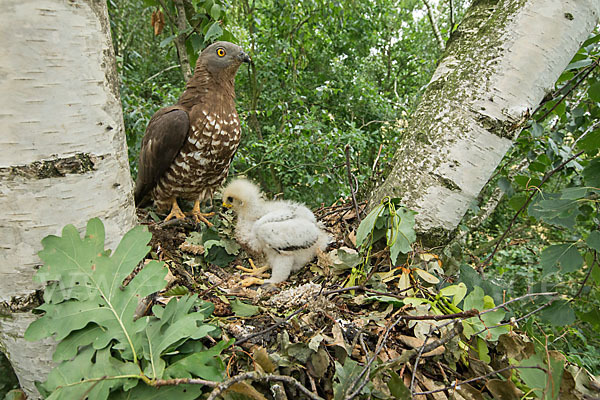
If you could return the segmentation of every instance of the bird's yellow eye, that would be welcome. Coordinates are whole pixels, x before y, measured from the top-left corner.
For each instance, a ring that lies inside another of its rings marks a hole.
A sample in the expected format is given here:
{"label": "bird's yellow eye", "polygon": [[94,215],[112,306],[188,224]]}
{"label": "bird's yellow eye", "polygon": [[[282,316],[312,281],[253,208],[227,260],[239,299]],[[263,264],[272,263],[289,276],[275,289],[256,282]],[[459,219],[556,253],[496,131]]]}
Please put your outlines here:
{"label": "bird's yellow eye", "polygon": [[217,49],[216,52],[219,57],[224,57],[226,54],[226,52],[224,48],[221,47]]}

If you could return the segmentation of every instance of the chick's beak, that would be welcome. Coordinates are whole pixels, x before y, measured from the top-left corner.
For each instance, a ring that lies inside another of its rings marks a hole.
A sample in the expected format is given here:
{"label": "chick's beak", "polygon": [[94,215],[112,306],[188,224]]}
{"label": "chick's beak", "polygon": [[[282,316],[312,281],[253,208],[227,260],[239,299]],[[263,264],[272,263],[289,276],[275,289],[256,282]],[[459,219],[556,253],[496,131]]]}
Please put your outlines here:
{"label": "chick's beak", "polygon": [[222,206],[228,208],[232,208],[233,206],[234,205],[224,202],[223,201]]}

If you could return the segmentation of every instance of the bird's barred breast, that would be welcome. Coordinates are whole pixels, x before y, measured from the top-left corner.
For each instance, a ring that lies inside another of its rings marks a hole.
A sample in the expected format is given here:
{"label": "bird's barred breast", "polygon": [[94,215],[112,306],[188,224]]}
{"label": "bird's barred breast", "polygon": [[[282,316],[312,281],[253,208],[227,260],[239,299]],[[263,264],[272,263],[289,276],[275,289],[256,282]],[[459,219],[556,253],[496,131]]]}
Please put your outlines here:
{"label": "bird's barred breast", "polygon": [[189,135],[181,150],[167,171],[159,180],[152,193],[158,207],[168,208],[170,198],[175,197],[193,200],[200,198],[209,198],[223,182],[227,176],[230,164],[240,142],[240,127],[237,113],[230,113],[224,118],[214,114],[206,114],[202,120],[198,120],[191,126]]}

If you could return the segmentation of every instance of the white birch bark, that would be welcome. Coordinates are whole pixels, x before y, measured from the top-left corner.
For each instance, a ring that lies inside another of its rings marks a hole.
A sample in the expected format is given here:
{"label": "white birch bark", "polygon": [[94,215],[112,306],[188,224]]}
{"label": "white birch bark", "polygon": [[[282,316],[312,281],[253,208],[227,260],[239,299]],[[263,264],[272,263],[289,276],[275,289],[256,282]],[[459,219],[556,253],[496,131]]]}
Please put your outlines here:
{"label": "white birch bark", "polygon": [[482,189],[517,136],[529,114],[542,100],[597,23],[600,12],[600,0],[502,0],[475,2],[447,44],[447,49],[402,137],[394,159],[394,166],[386,181],[372,194],[370,203],[372,207],[385,196],[400,197],[406,206],[418,212],[416,219],[420,236],[431,245],[446,242]]}
{"label": "white birch bark", "polygon": [[82,230],[91,217],[101,217],[106,227],[107,245],[113,249],[124,233],[136,224],[117,77],[105,1],[95,0],[3,0],[0,15],[0,94],[0,241],[0,348],[9,358],[29,399],[39,397],[32,381],[45,379],[51,365],[52,341],[30,343],[23,340],[23,333],[34,317],[30,311],[39,296],[40,286],[32,282],[36,266],[41,263],[36,253],[41,249],[41,239],[50,234],[60,234],[62,227],[70,222]]}

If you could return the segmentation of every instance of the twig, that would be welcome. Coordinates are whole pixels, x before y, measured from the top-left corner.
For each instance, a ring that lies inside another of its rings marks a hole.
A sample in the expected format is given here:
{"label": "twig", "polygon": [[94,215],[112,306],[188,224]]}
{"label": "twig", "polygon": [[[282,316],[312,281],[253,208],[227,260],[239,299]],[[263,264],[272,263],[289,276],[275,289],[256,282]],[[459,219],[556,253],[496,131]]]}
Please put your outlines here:
{"label": "twig", "polygon": [[351,171],[350,162],[350,146],[348,143],[345,147],[346,165],[347,173],[351,192],[353,204],[354,205],[357,217],[359,224],[361,221],[360,212],[356,198],[356,193],[358,189],[358,185],[353,181],[353,175]]}
{"label": "twig", "polygon": [[453,390],[462,385],[477,381],[509,370],[518,369],[539,369],[547,373],[546,369],[539,366],[514,366],[512,365],[507,367],[494,371],[488,373],[484,375],[466,380],[454,383],[446,387],[433,390],[425,392],[419,392],[413,393],[413,396],[424,395],[436,393],[444,391]]}
{"label": "twig", "polygon": [[180,66],[178,63],[177,65],[173,65],[162,70],[151,76],[142,82],[144,83],[144,84],[156,77],[163,73],[176,68],[179,68]]}
{"label": "twig", "polygon": [[568,95],[572,93],[582,82],[600,63],[600,57],[595,60],[593,64],[589,66],[587,71],[583,75],[580,80],[575,83],[561,98],[558,102],[545,113],[540,118],[536,119],[536,122],[540,122],[544,120],[551,112],[555,110],[558,105],[562,103]]}
{"label": "twig", "polygon": [[214,400],[225,390],[237,383],[246,380],[261,381],[270,382],[274,381],[283,383],[294,386],[307,397],[313,400],[324,400],[323,398],[312,392],[305,387],[293,377],[271,374],[262,375],[257,372],[248,372],[233,377],[217,385],[210,394],[207,400]]}
{"label": "twig", "polygon": [[176,378],[172,379],[159,379],[155,381],[151,385],[155,387],[168,386],[177,386],[183,384],[190,384],[203,385],[208,386],[213,388],[218,386],[219,382],[200,379],[194,378]]}
{"label": "twig", "polygon": [[570,302],[574,300],[581,295],[586,283],[591,275],[591,273],[594,268],[597,263],[598,265],[598,254],[596,250],[594,250],[594,258],[588,271],[585,278],[576,294],[574,295],[570,301]]}
{"label": "twig", "polygon": [[[516,213],[510,222],[507,228],[502,235],[491,253],[479,266],[479,271],[481,275],[483,272],[483,267],[489,264],[495,255],[499,248],[501,244],[508,234],[510,230],[523,210],[525,210],[532,200],[534,196],[538,193],[537,190],[533,190],[532,192],[521,207]],[[563,168],[570,162],[585,152],[582,150],[564,161],[559,165],[543,177],[539,185],[536,189],[538,189],[552,176],[557,172]]]}
{"label": "twig", "polygon": [[498,324],[490,327],[486,327],[483,329],[473,334],[472,337],[475,337],[481,333],[486,331],[504,326],[512,325],[511,326],[516,324],[520,321],[526,319],[552,304],[557,298],[553,298],[548,301],[534,310],[522,316],[517,319],[507,322]]}
{"label": "twig", "polygon": [[372,169],[372,174],[375,173],[376,167],[378,163],[382,151],[383,145],[383,143],[381,143],[379,147],[378,152],[373,164]]}
{"label": "twig", "polygon": [[539,293],[529,293],[509,300],[494,307],[495,308],[487,309],[485,310],[480,312],[479,315],[483,315],[497,310],[501,308],[503,308],[507,305],[517,301],[523,300],[523,299],[531,297],[548,296],[554,296],[558,294],[558,292],[543,292]]}
{"label": "twig", "polygon": [[434,14],[430,4],[428,0],[422,0],[425,5],[427,9],[427,13],[437,44],[442,52],[445,48],[445,43],[441,35],[439,28],[437,24],[437,20]]}
{"label": "twig", "polygon": [[260,331],[256,332],[241,339],[235,341],[234,345],[238,346],[255,337],[260,336],[273,330],[280,326],[284,325],[291,319],[300,313],[305,310],[305,307],[308,302],[304,304],[297,310],[284,319],[269,327]]}

